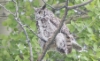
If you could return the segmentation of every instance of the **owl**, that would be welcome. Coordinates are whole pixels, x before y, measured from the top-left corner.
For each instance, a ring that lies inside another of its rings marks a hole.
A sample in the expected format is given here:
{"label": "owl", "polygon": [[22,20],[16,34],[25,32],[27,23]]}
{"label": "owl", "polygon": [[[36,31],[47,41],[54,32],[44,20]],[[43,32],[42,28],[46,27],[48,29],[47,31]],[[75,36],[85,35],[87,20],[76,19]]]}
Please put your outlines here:
{"label": "owl", "polygon": [[[59,19],[59,18],[55,16],[53,12],[46,8],[46,5],[42,6],[44,7],[34,8],[35,16],[36,24],[38,31],[38,36],[42,37],[38,39],[40,40],[38,40],[40,45],[43,50],[44,48],[44,47],[49,38],[51,38],[52,35],[54,35],[54,33],[57,29],[60,23],[61,19]],[[77,50],[81,50],[81,46],[76,42],[74,37],[73,36],[70,32],[68,28],[65,24],[66,23],[64,23],[59,33],[58,33],[50,47],[50,50],[53,50],[66,54],[70,53],[72,50],[72,48],[75,48]]]}

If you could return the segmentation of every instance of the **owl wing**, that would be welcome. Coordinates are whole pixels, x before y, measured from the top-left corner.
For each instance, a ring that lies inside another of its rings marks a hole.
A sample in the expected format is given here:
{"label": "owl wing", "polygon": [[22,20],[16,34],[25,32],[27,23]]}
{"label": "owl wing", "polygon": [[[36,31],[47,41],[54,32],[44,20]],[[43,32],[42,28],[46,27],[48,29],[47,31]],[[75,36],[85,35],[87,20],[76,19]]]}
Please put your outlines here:
{"label": "owl wing", "polygon": [[77,50],[79,51],[82,50],[82,47],[78,44],[73,36],[73,34],[72,36],[68,28],[68,26],[67,28],[65,24],[64,24],[61,30],[62,33],[65,34],[67,39],[69,39],[72,44],[72,47]]}
{"label": "owl wing", "polygon": [[[66,23],[64,23],[61,29],[61,33],[63,33],[66,37],[66,39],[67,45],[71,45],[72,43],[72,47],[77,50],[82,50],[81,46],[78,44],[73,36],[73,34],[72,36],[68,28],[65,24]],[[52,17],[51,19],[50,17],[50,21],[58,28],[58,27],[60,23],[60,19],[56,17]],[[57,38],[59,37],[56,38],[60,39],[61,37]],[[68,50],[71,50],[71,46],[70,49]],[[62,40],[60,40],[60,41],[61,41]]]}
{"label": "owl wing", "polygon": [[[55,39],[56,43],[57,47],[56,45],[58,51],[63,52],[61,53],[66,53],[67,54],[71,52],[72,48],[71,49],[71,44],[69,40],[69,39],[66,38],[64,34],[60,32],[61,33],[58,33]],[[60,19],[56,17],[52,17],[50,21],[57,29],[60,23]]]}
{"label": "owl wing", "polygon": [[[61,33],[63,33],[66,37],[66,39],[67,45],[71,45],[72,43],[72,47],[77,50],[82,50],[82,47],[78,44],[73,36],[73,34],[72,36],[68,28],[69,27],[66,27],[65,23],[64,23],[61,29]],[[58,18],[54,16],[55,17],[52,17],[50,21],[58,28],[59,25],[61,20]],[[68,49],[71,50],[71,47]],[[60,39],[60,38],[59,37],[59,39]]]}

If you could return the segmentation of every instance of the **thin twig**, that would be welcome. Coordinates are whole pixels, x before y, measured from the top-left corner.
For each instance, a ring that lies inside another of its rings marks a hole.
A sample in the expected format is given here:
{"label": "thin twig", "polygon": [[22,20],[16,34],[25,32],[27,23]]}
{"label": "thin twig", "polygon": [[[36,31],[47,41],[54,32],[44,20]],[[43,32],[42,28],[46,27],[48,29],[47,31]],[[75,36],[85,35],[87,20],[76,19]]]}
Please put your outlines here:
{"label": "thin twig", "polygon": [[83,3],[72,6],[68,6],[69,11],[70,9],[74,9],[78,7],[86,5],[93,1],[94,0],[88,0],[87,2],[83,2]]}
{"label": "thin twig", "polygon": [[46,52],[49,48],[50,46],[53,42],[57,34],[58,34],[62,27],[64,22],[65,22],[68,10],[67,8],[68,4],[68,0],[66,0],[66,6],[65,13],[63,17],[61,22],[60,23],[59,27],[58,28],[54,33],[54,34],[48,41],[45,46],[43,51],[41,55],[39,56],[37,61],[42,61],[43,57],[45,56]]}
{"label": "thin twig", "polygon": [[56,9],[55,8],[48,4],[43,0],[42,0],[44,3],[45,4],[52,8],[52,9]]}
{"label": "thin twig", "polygon": [[89,18],[89,16],[87,15],[80,15],[82,16],[77,15],[73,15],[71,16],[67,19],[68,20],[64,22],[67,24],[71,22],[71,19],[73,21],[77,21],[77,19],[81,18],[82,19]]}
{"label": "thin twig", "polygon": [[77,34],[79,34],[84,30],[90,26],[92,24],[93,24],[96,19],[96,17],[99,15],[97,15],[94,20],[91,21],[88,26],[86,26]]}
{"label": "thin twig", "polygon": [[35,35],[43,41],[46,42],[46,40],[41,37],[42,36],[37,35],[35,31],[34,31],[28,26],[26,27]]}
{"label": "thin twig", "polygon": [[0,5],[2,8],[3,8],[8,12],[14,16],[16,15],[14,14],[4,6],[1,4]]}
{"label": "thin twig", "polygon": [[22,28],[24,32],[25,36],[26,34],[26,39],[28,40],[26,40],[29,46],[30,56],[30,61],[33,61],[33,56],[32,47],[30,41],[30,39],[26,30],[24,27],[24,26],[21,21],[19,17],[19,11],[18,13],[19,8],[17,2],[14,0],[12,1],[15,3],[16,11],[15,19]]}
{"label": "thin twig", "polygon": [[[83,3],[72,6],[68,6],[68,8],[69,10],[74,9],[78,7],[86,5],[93,1],[94,0],[88,0],[87,2],[83,2]],[[63,5],[63,6],[59,4],[60,5],[58,5],[54,7],[53,6],[53,10],[59,10],[66,7],[66,5]],[[51,5],[50,7],[52,7]]]}

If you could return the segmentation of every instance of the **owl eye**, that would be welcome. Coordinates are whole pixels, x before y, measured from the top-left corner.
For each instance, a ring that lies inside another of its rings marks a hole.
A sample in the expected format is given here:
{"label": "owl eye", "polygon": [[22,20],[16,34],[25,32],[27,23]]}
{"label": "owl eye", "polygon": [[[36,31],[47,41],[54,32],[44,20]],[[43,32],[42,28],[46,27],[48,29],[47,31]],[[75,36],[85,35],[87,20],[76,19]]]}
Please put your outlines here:
{"label": "owl eye", "polygon": [[42,11],[39,11],[39,15],[41,12]]}

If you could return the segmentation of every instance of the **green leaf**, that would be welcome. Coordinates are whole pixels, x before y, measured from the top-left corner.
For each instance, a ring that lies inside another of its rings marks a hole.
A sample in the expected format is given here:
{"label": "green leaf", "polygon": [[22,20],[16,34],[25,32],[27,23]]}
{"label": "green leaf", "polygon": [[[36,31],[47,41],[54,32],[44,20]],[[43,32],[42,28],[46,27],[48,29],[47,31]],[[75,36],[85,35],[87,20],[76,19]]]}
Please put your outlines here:
{"label": "green leaf", "polygon": [[20,50],[22,50],[22,52],[25,48],[26,47],[22,44],[18,44],[19,51]]}
{"label": "green leaf", "polygon": [[34,0],[34,4],[33,2],[34,6],[40,6],[40,4],[39,0]]}
{"label": "green leaf", "polygon": [[67,25],[70,30],[70,32],[74,32],[75,30],[74,26],[70,24]]}
{"label": "green leaf", "polygon": [[87,29],[89,33],[93,34],[93,33],[92,29],[88,27]]}
{"label": "green leaf", "polygon": [[18,55],[15,57],[15,61],[17,60],[18,61],[22,61],[20,57]]}
{"label": "green leaf", "polygon": [[7,1],[6,8],[12,12],[15,12],[15,7],[14,3],[9,1],[8,3]]}
{"label": "green leaf", "polygon": [[93,46],[93,50],[96,51],[97,51],[97,44],[94,43]]}

